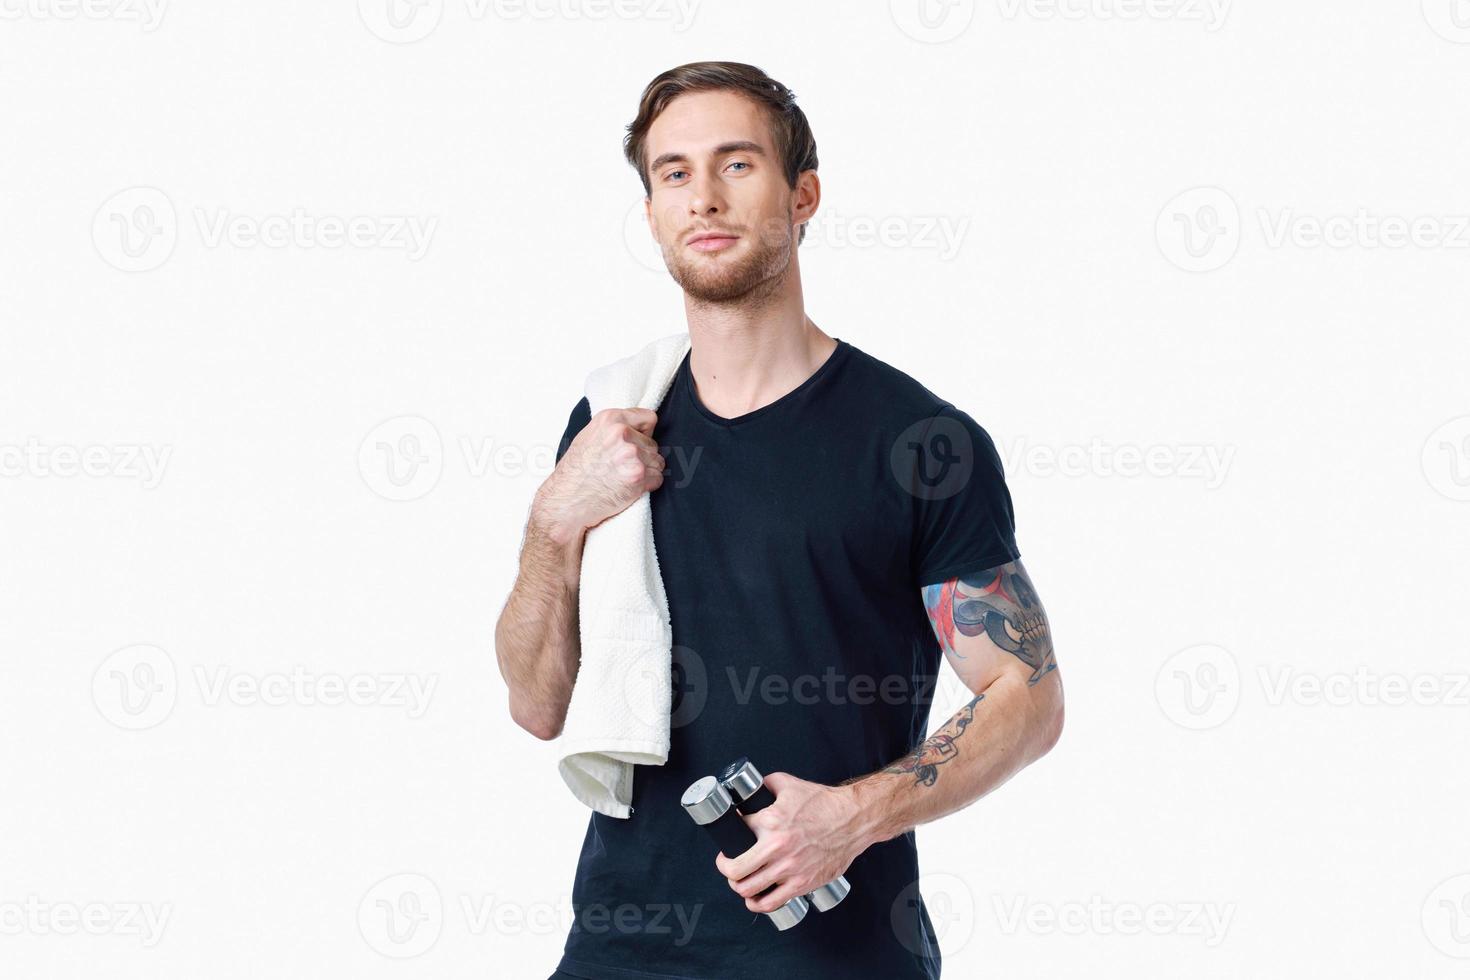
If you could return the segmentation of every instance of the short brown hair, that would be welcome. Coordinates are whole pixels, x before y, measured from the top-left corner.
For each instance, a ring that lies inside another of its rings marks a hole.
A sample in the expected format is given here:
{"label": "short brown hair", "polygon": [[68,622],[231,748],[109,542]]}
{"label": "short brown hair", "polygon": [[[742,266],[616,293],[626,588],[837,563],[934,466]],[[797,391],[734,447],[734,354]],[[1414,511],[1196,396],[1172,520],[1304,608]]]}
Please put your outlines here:
{"label": "short brown hair", "polygon": [[[803,111],[796,104],[795,93],[757,67],[737,62],[705,61],[682,65],[665,71],[652,80],[643,92],[636,117],[628,126],[623,142],[625,157],[638,173],[647,197],[651,195],[651,184],[646,165],[646,138],[652,123],[676,96],[695,91],[728,90],[744,95],[765,109],[788,186],[795,189],[800,172],[817,169],[818,161],[815,140]],[[799,231],[798,244],[804,239],[806,228],[804,223]]]}

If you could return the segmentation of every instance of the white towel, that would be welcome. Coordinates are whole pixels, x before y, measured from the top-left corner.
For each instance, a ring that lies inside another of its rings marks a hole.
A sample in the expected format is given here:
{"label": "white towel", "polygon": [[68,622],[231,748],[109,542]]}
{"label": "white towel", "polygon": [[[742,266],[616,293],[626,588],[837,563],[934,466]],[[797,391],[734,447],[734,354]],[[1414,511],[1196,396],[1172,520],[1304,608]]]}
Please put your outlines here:
{"label": "white towel", "polygon": [[[579,602],[581,661],[558,749],[559,771],[575,796],[595,811],[617,818],[630,817],[635,764],[663,765],[669,756],[672,689],[672,634],[667,600],[656,557],[649,494],[645,492],[632,505],[586,532],[580,573]],[[687,332],[656,339],[636,354],[593,371],[584,389],[593,414],[605,408],[659,408],[691,343]]]}

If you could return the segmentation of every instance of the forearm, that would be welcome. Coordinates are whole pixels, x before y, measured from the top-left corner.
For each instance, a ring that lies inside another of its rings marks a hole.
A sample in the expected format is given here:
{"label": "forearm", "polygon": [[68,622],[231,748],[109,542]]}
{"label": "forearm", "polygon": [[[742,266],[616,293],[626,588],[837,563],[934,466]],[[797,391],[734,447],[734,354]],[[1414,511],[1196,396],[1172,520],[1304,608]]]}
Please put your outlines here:
{"label": "forearm", "polygon": [[558,518],[539,492],[527,522],[516,583],[496,625],[495,640],[497,659],[510,693],[510,711],[517,723],[542,739],[551,739],[561,732],[579,664],[578,595],[584,528]]}
{"label": "forearm", "polygon": [[917,826],[961,809],[1005,783],[1015,774],[1051,749],[1060,731],[1062,707],[1061,679],[1055,670],[1033,686],[1028,684],[1025,672],[1010,671],[995,680],[917,749],[880,771],[843,785],[850,792],[864,846],[892,838]]}

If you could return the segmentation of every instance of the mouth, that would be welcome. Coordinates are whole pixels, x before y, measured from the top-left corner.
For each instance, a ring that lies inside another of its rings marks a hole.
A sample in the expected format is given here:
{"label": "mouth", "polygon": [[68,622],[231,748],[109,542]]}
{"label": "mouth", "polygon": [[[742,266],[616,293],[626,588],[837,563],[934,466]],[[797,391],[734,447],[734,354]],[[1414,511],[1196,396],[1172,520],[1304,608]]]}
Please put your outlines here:
{"label": "mouth", "polygon": [[739,240],[739,236],[727,233],[706,232],[695,235],[688,240],[688,247],[697,251],[706,252],[713,252],[722,250],[731,246]]}

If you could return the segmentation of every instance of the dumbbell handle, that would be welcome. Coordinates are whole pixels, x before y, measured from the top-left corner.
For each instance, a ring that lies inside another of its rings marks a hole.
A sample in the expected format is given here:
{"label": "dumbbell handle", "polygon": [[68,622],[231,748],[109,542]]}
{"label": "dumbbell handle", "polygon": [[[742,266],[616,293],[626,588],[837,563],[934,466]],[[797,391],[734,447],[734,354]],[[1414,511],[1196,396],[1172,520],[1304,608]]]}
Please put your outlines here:
{"label": "dumbbell handle", "polygon": [[[757,770],[744,759],[740,759],[726,768],[723,775],[734,777],[739,772],[743,778],[731,778],[725,784],[729,790],[736,809],[744,816],[750,816],[777,802],[774,793],[765,785],[764,780]],[[805,897],[820,911],[828,911],[842,901],[850,891],[850,885],[844,876],[840,875],[830,882],[815,889]],[[743,799],[740,793],[749,789],[752,782],[760,781]]]}
{"label": "dumbbell handle", "polygon": [[[708,776],[696,781],[686,791],[680,802],[691,818],[707,832],[727,858],[737,857],[757,843],[757,838],[737,812],[728,793],[713,776]],[[810,905],[805,896],[798,896],[791,899],[781,907],[765,914],[778,930],[784,931],[802,921]],[[772,885],[765,894],[778,886]]]}

